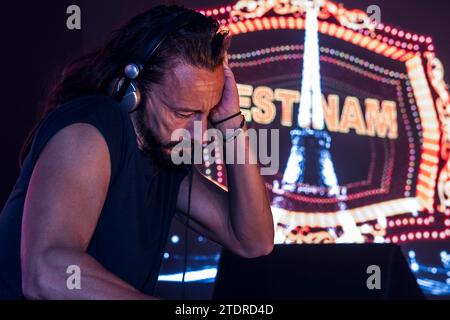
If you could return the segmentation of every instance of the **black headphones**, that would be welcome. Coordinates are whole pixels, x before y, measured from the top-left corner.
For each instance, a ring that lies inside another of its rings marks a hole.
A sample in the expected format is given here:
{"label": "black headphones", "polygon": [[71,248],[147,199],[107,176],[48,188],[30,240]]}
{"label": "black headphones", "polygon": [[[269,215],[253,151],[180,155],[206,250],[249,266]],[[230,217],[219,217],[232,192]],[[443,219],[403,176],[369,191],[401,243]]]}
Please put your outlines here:
{"label": "black headphones", "polygon": [[160,27],[155,32],[151,32],[147,37],[148,46],[141,52],[137,53],[133,61],[128,63],[125,67],[122,75],[114,79],[109,86],[108,90],[108,94],[118,101],[124,110],[129,113],[136,111],[140,105],[141,101],[141,94],[137,85],[136,80],[141,72],[159,47],[170,34],[197,19],[204,16],[194,11],[185,11],[183,12],[170,15],[163,20]]}

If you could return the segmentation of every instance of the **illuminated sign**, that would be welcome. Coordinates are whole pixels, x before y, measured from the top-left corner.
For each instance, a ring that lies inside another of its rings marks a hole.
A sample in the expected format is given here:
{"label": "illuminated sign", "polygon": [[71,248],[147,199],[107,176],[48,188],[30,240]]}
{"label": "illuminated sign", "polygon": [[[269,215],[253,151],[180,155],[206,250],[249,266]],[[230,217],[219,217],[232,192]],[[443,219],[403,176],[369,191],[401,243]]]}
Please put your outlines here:
{"label": "illuminated sign", "polygon": [[[272,209],[276,222],[276,243],[360,242],[370,241],[385,242],[404,242],[427,239],[443,240],[450,238],[449,200],[450,190],[449,131],[449,93],[443,79],[443,66],[434,54],[434,46],[430,37],[412,33],[375,21],[364,11],[349,9],[332,1],[261,0],[257,1],[238,1],[235,5],[200,11],[205,15],[213,16],[229,28],[234,37],[233,45],[229,54],[229,61],[239,83],[240,105],[249,125],[258,128],[280,128],[284,165],[277,176],[267,179],[267,186],[272,196]],[[223,166],[205,168],[207,175],[221,183],[226,183]],[[308,81],[309,77],[317,73],[320,79]],[[301,99],[312,100],[312,107]],[[261,35],[266,34],[263,46]],[[320,40],[307,41],[307,37]],[[308,95],[302,98],[304,90]],[[273,31],[280,32],[274,37]]]}
{"label": "illuminated sign", "polygon": [[[363,101],[365,112],[362,111],[360,100],[356,97],[350,96],[345,97],[341,111],[340,98],[337,94],[331,94],[326,97],[322,94],[322,105],[323,109],[325,126],[328,131],[335,132],[347,133],[351,130],[360,135],[375,136],[383,138],[387,137],[393,139],[397,139],[397,109],[395,101],[383,100],[381,101],[374,98],[367,98]],[[278,110],[274,102],[279,101],[281,106],[280,111],[281,112],[279,125],[283,126],[292,127],[294,120],[293,105],[300,102],[300,92],[295,90],[290,90],[279,88],[273,90],[269,87],[263,86],[254,87],[250,85],[237,84],[241,100],[241,108],[248,122],[254,121],[259,124],[272,124],[275,118]],[[317,129],[313,124],[313,129]]]}

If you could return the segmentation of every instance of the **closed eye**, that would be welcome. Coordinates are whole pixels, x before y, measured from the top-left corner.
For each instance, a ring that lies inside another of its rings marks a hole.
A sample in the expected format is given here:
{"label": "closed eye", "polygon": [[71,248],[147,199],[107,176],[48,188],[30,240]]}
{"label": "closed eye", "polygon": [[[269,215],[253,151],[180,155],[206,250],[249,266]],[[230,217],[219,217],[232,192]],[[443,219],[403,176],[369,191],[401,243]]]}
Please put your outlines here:
{"label": "closed eye", "polygon": [[178,117],[183,118],[189,118],[195,114],[195,112],[187,112],[179,111],[175,111],[175,113]]}

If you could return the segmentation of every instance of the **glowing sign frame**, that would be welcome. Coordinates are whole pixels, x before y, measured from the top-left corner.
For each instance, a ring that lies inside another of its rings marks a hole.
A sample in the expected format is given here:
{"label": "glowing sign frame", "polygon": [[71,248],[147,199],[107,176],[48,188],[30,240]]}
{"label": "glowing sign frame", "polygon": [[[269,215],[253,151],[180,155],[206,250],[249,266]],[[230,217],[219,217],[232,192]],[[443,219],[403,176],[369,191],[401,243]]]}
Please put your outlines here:
{"label": "glowing sign frame", "polygon": [[[440,98],[441,104],[435,105],[424,64],[424,58],[429,62],[435,58],[432,37],[410,33],[395,27],[379,23],[375,25],[364,23],[365,28],[354,29],[354,19],[362,19],[367,22],[364,12],[357,10],[347,10],[341,5],[328,0],[323,0],[321,4],[325,10],[319,14],[319,32],[326,35],[342,40],[388,58],[405,63],[406,69],[417,105],[422,127],[422,139],[415,197],[407,197],[336,212],[318,213],[296,212],[288,215],[284,214],[285,220],[279,219],[281,209],[273,209],[275,220],[283,224],[302,225],[324,227],[335,226],[341,215],[351,213],[357,222],[362,222],[377,219],[381,214],[385,217],[403,214],[416,210],[428,213],[429,217],[413,217],[389,221],[389,226],[393,227],[406,224],[417,225],[434,223],[435,207],[440,212],[445,214],[445,229],[439,231],[411,232],[386,238],[386,242],[402,242],[418,239],[450,239],[450,211],[447,205],[435,205],[436,183],[439,177],[438,191],[448,197],[450,178],[450,161],[447,154],[442,149],[449,149],[450,142],[441,143],[441,135],[449,126],[450,105],[448,92],[442,82],[432,78],[428,69],[428,76]],[[281,30],[285,29],[300,30],[305,29],[305,18],[300,16],[302,1],[289,0],[273,1],[253,1],[241,0],[234,5],[198,11],[207,16],[214,16],[235,35],[267,30]],[[254,12],[245,12],[241,9],[245,6],[254,8]],[[446,161],[445,165],[440,171],[439,164],[442,159]],[[276,14],[271,16],[265,16],[272,11]],[[222,165],[218,173],[223,176]],[[264,10],[257,11],[261,6],[265,6]],[[330,21],[333,17],[338,23]]]}

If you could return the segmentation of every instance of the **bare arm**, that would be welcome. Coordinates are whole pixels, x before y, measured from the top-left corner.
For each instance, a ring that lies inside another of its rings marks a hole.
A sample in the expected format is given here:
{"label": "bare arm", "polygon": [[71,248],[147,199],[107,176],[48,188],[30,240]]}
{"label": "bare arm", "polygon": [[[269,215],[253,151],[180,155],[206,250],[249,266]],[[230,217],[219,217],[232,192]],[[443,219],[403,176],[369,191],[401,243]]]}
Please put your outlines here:
{"label": "bare arm", "polygon": [[[193,178],[190,226],[210,239],[219,243],[228,249],[244,257],[255,257],[268,254],[273,250],[274,231],[273,220],[269,201],[263,179],[260,174],[259,166],[248,160],[252,157],[256,159],[256,155],[251,155],[251,150],[248,138],[243,139],[239,138],[232,142],[236,154],[237,149],[245,150],[248,159],[242,164],[226,164],[226,170],[228,182],[228,193],[204,177],[196,169]],[[217,119],[224,119],[227,115],[234,114],[239,108],[239,99],[235,80],[233,74],[227,65],[225,65],[225,85],[221,103],[218,108]],[[178,207],[182,213],[187,211],[189,181],[186,177],[181,186],[178,201]],[[223,132],[227,129],[238,128],[242,119],[239,116],[220,125],[219,129]]]}
{"label": "bare arm", "polygon": [[[40,155],[34,169],[29,185],[24,205],[21,246],[22,286],[24,294],[28,299],[142,299],[149,298],[105,269],[86,251],[96,226],[108,189],[110,178],[110,161],[108,148],[101,134],[93,126],[86,124],[74,124],[63,129],[50,140]],[[77,265],[81,271],[81,289],[69,290],[66,283],[69,276],[66,272],[69,265]]]}
{"label": "bare arm", "polygon": [[[228,173],[229,191],[224,190],[209,180],[195,169],[193,178],[191,208],[189,225],[194,230],[241,256],[251,258],[269,254],[273,247],[273,219],[263,182],[252,180],[258,177],[250,172],[243,173],[243,169],[236,168],[232,165],[227,167]],[[189,182],[186,176],[181,185],[178,200],[179,211],[177,217],[185,223],[187,208]],[[228,167],[232,167],[230,171]]]}

